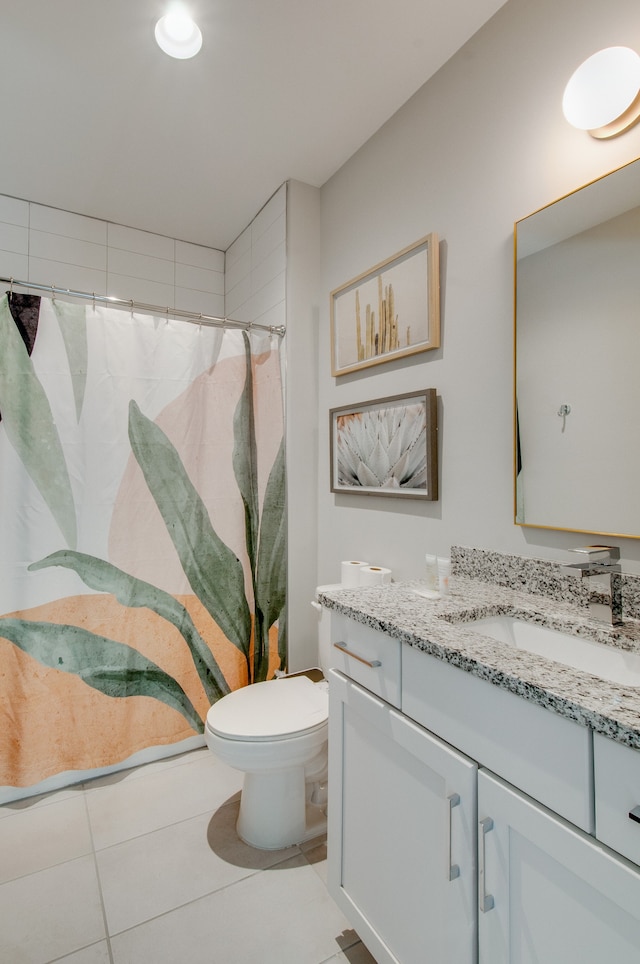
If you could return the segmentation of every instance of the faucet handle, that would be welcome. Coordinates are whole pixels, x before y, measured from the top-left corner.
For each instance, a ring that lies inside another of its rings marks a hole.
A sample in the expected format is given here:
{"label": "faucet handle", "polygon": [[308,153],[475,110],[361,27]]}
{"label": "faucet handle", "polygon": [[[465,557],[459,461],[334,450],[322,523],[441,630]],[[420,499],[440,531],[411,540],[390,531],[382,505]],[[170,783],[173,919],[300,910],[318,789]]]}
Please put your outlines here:
{"label": "faucet handle", "polygon": [[620,556],[620,551],[619,547],[599,545],[593,545],[576,548],[568,551],[580,553],[587,564],[602,563],[610,562],[615,563],[619,562]]}

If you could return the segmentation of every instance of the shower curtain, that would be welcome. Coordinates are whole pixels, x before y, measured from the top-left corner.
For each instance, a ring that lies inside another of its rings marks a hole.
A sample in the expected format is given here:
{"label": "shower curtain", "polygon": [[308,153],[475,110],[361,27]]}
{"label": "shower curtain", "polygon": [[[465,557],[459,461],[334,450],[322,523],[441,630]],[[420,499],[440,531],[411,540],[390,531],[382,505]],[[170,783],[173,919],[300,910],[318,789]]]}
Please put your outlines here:
{"label": "shower curtain", "polygon": [[79,772],[115,766],[145,748],[175,746],[176,752],[202,730],[209,705],[231,690],[268,677],[285,665],[286,530],[281,339],[275,334],[227,330],[89,304],[77,304],[11,293],[0,300],[0,787],[32,787],[56,775],[71,783]]}

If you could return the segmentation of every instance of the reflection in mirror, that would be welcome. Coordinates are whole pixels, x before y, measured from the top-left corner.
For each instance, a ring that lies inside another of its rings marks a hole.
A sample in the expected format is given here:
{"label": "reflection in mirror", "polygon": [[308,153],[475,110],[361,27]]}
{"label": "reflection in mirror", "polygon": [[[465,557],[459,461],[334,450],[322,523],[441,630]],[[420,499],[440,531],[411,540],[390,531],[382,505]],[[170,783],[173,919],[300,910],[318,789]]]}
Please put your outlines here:
{"label": "reflection in mirror", "polygon": [[640,538],[640,159],[584,187],[516,223],[516,351],[515,355],[516,437],[516,524]]}

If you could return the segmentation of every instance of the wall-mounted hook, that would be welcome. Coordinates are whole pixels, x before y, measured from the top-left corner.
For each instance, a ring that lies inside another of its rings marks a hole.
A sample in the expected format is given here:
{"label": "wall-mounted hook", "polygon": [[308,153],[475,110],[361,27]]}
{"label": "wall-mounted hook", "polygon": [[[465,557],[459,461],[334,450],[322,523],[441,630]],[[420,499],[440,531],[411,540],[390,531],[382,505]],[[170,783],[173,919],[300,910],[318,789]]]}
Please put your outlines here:
{"label": "wall-mounted hook", "polygon": [[570,414],[571,410],[571,406],[564,403],[560,405],[558,410],[557,415],[563,419],[562,428],[563,433],[566,426],[566,417]]}

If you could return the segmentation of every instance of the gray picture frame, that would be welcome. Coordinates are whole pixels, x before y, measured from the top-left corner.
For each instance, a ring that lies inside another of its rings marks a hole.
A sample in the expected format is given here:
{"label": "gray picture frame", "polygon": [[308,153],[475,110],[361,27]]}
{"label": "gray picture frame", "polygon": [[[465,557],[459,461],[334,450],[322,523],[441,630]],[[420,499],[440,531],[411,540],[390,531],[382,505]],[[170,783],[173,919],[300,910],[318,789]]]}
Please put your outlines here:
{"label": "gray picture frame", "polygon": [[333,493],[438,501],[438,485],[437,434],[437,392],[431,388],[330,409],[330,488]]}

